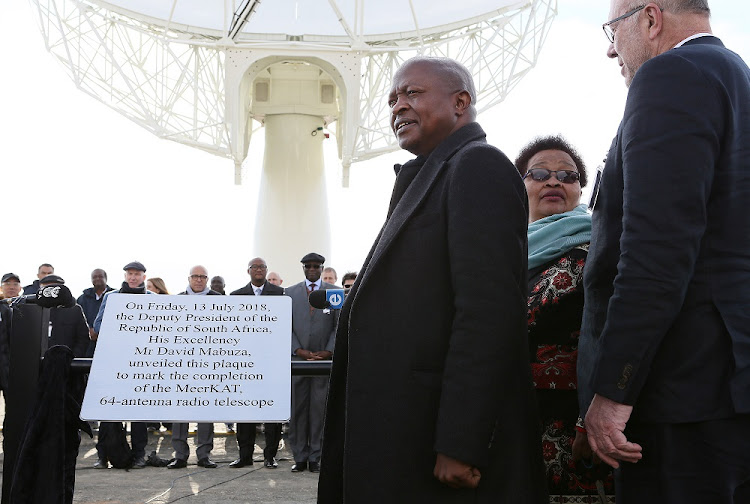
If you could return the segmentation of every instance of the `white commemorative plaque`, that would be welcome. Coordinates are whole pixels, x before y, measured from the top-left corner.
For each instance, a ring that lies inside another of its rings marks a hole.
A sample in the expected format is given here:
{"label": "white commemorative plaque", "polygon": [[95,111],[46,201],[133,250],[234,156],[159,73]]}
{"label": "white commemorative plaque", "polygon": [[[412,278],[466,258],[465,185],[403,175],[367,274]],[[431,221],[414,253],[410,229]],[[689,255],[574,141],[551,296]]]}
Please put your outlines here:
{"label": "white commemorative plaque", "polygon": [[108,298],[80,416],[86,420],[136,421],[149,420],[207,422],[285,422],[290,417],[291,363],[290,353],[291,331],[291,299],[286,296],[240,296],[140,295],[114,293]]}

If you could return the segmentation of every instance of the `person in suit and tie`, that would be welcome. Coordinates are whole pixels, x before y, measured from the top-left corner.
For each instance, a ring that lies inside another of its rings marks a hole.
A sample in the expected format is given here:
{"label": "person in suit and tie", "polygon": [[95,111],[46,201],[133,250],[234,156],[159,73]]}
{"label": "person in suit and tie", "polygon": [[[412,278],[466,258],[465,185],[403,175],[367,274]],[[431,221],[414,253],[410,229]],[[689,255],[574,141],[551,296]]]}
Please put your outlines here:
{"label": "person in suit and tie", "polygon": [[[284,289],[268,282],[266,276],[268,269],[266,261],[260,257],[256,257],[249,262],[247,271],[251,281],[245,286],[230,293],[230,295],[253,295],[257,296],[284,295]],[[228,465],[232,468],[240,468],[253,464],[253,454],[255,443],[257,423],[238,423],[236,436],[239,449],[239,458]],[[276,457],[282,433],[282,423],[264,423],[265,436],[264,461],[264,467],[274,469],[278,467]]]}
{"label": "person in suit and tie", "polygon": [[616,489],[618,503],[750,503],[750,326],[750,213],[746,210],[750,192],[750,68],[711,33],[708,0],[664,0],[639,4],[630,0],[610,0],[610,21],[603,25],[610,41],[607,55],[618,62],[629,89],[623,118],[608,154],[593,209],[592,239],[585,270],[585,301],[578,365],[581,408],[590,446],[603,461],[620,469]]}
{"label": "person in suit and tie", "polygon": [[502,152],[487,144],[485,133],[476,121],[476,93],[470,72],[450,58],[410,58],[395,74],[389,98],[392,128],[400,146],[418,157],[396,168],[397,176],[386,221],[344,303],[337,333],[327,408],[318,503],[546,503],[545,478],[535,397],[531,378],[527,331],[527,193],[518,171]]}
{"label": "person in suit and tie", "polygon": [[[321,254],[310,253],[301,258],[305,280],[286,289],[286,294],[292,298],[292,341],[291,348],[293,360],[324,360],[331,359],[333,352],[335,331],[338,320],[338,310],[327,310],[313,309],[308,302],[308,295],[315,290],[326,289],[337,289],[335,285],[326,283],[321,280],[322,270],[325,259]],[[300,472],[308,469],[312,472],[319,472],[325,404],[328,388],[328,377],[292,377],[292,411],[288,438],[295,460],[291,472]]]}

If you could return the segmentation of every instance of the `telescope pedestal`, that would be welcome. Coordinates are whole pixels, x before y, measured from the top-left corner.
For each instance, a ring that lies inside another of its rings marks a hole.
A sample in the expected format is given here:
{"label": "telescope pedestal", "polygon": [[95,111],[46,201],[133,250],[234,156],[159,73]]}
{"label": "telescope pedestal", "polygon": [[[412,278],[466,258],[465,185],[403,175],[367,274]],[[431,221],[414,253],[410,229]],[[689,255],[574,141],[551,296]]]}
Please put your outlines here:
{"label": "telescope pedestal", "polygon": [[286,281],[285,285],[291,285],[303,279],[300,260],[308,252],[317,252],[330,257],[330,224],[322,143],[325,137],[321,128],[324,124],[322,118],[310,115],[296,114],[272,114],[265,117],[265,151],[257,207],[253,256],[260,256],[266,260],[270,270],[278,271]]}

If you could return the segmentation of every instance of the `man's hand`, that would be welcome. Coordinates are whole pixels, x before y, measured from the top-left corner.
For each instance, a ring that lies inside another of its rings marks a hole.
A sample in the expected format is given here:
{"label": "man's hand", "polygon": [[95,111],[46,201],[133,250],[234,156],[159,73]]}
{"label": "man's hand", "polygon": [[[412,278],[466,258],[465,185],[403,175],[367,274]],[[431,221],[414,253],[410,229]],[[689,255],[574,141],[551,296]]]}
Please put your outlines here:
{"label": "man's hand", "polygon": [[477,488],[481,477],[480,471],[476,468],[457,460],[442,454],[438,453],[433,474],[440,482],[456,489],[461,488]]}
{"label": "man's hand", "polygon": [[98,337],[98,333],[92,328],[89,328],[89,336],[91,341],[97,341]]}
{"label": "man's hand", "polygon": [[318,354],[318,352],[314,352],[300,348],[296,350],[295,354],[299,357],[309,361],[323,360]]}
{"label": "man's hand", "polygon": [[332,356],[332,352],[328,351],[319,351],[317,352],[313,352],[313,354],[318,356],[320,360],[330,360]]}
{"label": "man's hand", "polygon": [[642,458],[642,447],[635,443],[629,442],[623,432],[633,408],[616,402],[596,394],[586,414],[585,419],[588,440],[594,453],[604,462],[614,468],[619,468],[619,461],[623,461],[635,463]]}

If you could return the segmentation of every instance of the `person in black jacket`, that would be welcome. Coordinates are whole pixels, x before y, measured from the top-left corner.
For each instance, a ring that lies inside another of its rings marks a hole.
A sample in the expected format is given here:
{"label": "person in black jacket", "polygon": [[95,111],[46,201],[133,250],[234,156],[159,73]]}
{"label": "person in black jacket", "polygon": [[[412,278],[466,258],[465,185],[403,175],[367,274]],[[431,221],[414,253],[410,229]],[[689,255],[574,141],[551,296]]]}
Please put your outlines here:
{"label": "person in black jacket", "polygon": [[[268,268],[264,258],[254,258],[249,262],[247,271],[252,279],[246,286],[234,291],[229,295],[253,295],[257,296],[278,295],[284,295],[284,289],[270,283],[266,279]],[[257,424],[251,423],[238,423],[236,436],[239,449],[239,458],[228,465],[232,468],[241,468],[247,465],[253,465],[253,454],[255,442]],[[264,423],[265,434],[264,467],[273,469],[278,467],[276,456],[282,432],[282,423]]]}
{"label": "person in black jacket", "polygon": [[86,353],[85,357],[93,357],[96,345],[96,334],[94,330],[94,324],[105,293],[115,290],[107,284],[107,273],[102,269],[94,269],[91,274],[91,280],[93,287],[85,289],[80,297],[78,297],[77,302],[82,308],[87,320],[91,340]]}
{"label": "person in black jacket", "polygon": [[342,308],[336,336],[325,423],[318,503],[543,503],[547,502],[536,404],[532,385],[527,337],[527,196],[522,180],[509,158],[486,142],[486,134],[476,122],[475,91],[470,71],[448,58],[413,58],[396,72],[388,99],[392,127],[400,146],[418,157],[399,166],[386,220]]}
{"label": "person in black jacket", "polygon": [[44,263],[38,267],[37,280],[34,280],[30,285],[24,286],[23,290],[23,294],[27,295],[32,294],[36,294],[39,289],[39,284],[41,279],[47,276],[54,274],[54,267],[48,263]]}
{"label": "person in black jacket", "polygon": [[623,117],[609,151],[593,205],[592,238],[584,273],[585,299],[578,365],[580,403],[591,448],[606,463],[620,468],[616,489],[617,503],[747,503],[750,484],[750,223],[747,205],[750,194],[750,67],[712,34],[707,0],[675,0],[636,4],[628,0],[611,0],[610,21],[604,24],[610,43],[606,54],[617,62],[629,88]]}
{"label": "person in black jacket", "polygon": [[[9,352],[10,344],[9,340],[11,332],[12,318],[12,310],[8,304],[0,300],[0,387],[5,395],[7,390],[9,373]],[[13,273],[7,273],[2,276],[2,281],[0,287],[3,297],[7,299],[17,297],[21,292],[21,286],[19,276]]]}
{"label": "person in black jacket", "polygon": [[[129,294],[157,295],[146,289],[146,267],[140,261],[132,261],[124,266],[124,281],[119,289],[105,293],[94,323],[94,337],[98,337],[109,297],[120,293]],[[145,454],[145,448],[148,442],[147,422],[131,422],[131,438],[133,461],[132,469],[141,469],[146,467]],[[102,446],[97,442],[98,459],[93,468],[100,469],[106,469],[109,465]],[[109,422],[102,422],[100,429],[110,429],[113,424]]]}

